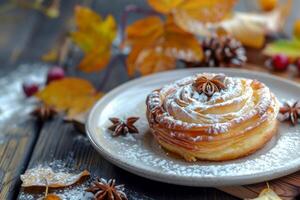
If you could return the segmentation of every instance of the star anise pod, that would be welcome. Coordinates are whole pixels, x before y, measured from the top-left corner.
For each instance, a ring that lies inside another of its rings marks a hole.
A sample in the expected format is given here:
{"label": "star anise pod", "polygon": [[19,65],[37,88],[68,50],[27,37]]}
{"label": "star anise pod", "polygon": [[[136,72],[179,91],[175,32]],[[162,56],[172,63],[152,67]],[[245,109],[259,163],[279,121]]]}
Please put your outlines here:
{"label": "star anise pod", "polygon": [[57,111],[57,110],[50,106],[45,105],[41,105],[36,108],[30,113],[31,115],[36,117],[39,121],[46,121],[53,118],[58,112]]}
{"label": "star anise pod", "polygon": [[280,117],[282,121],[284,121],[288,120],[295,126],[300,118],[300,101],[295,101],[297,102],[291,103],[285,102],[282,107],[281,106],[279,113],[280,111],[281,116]]}
{"label": "star anise pod", "polygon": [[108,129],[112,131],[113,131],[112,136],[126,135],[128,133],[138,133],[138,130],[133,124],[140,118],[136,117],[130,117],[125,120],[125,121],[118,118],[110,118],[109,120],[113,123]]}
{"label": "star anise pod", "polygon": [[214,93],[219,92],[223,89],[227,88],[226,87],[224,83],[225,77],[224,75],[217,75],[211,78],[207,78],[206,76],[202,76],[196,79],[194,83],[193,82],[193,86],[198,93],[203,93],[208,97],[214,96],[213,95]]}
{"label": "star anise pod", "polygon": [[94,194],[94,199],[97,200],[127,200],[127,197],[124,191],[124,185],[115,185],[115,179],[111,179],[107,181],[105,179],[101,178],[102,179],[97,178],[97,180],[93,182],[92,182],[91,186],[85,191],[90,192]]}

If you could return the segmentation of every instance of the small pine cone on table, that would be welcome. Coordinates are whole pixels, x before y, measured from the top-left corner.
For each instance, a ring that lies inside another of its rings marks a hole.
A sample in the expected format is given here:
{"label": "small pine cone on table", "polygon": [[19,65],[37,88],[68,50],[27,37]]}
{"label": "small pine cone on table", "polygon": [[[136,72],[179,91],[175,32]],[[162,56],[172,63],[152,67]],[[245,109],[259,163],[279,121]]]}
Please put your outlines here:
{"label": "small pine cone on table", "polygon": [[201,66],[214,67],[239,67],[244,65],[247,60],[246,53],[245,49],[239,41],[229,36],[222,36],[220,37],[214,36],[205,39],[202,44],[202,46],[204,54],[203,61],[201,62]]}

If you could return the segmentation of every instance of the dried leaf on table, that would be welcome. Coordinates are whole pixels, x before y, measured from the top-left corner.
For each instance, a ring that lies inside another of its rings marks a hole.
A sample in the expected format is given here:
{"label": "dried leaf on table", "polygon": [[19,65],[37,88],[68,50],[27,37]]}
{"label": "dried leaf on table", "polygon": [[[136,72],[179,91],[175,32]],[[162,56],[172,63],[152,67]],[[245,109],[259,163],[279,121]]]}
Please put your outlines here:
{"label": "dried leaf on table", "polygon": [[82,71],[87,72],[93,72],[98,71],[104,68],[109,63],[111,55],[111,49],[112,43],[116,35],[117,31],[117,27],[116,22],[113,16],[109,15],[104,19],[99,15],[95,12],[88,8],[79,6],[76,6],[75,11],[75,15],[77,30],[71,33],[71,37],[74,42],[81,48],[85,55],[82,61],[80,62],[79,67]]}
{"label": "dried leaf on table", "polygon": [[137,21],[126,28],[126,35],[125,44],[131,46],[131,51],[128,56],[127,60],[128,74],[133,75],[135,71],[139,71],[143,75],[170,69],[175,68],[176,59],[180,59],[191,62],[199,62],[202,58],[202,50],[198,41],[195,36],[183,30],[175,24],[172,17],[168,16],[166,22],[162,21],[159,17],[152,16]]}
{"label": "dried leaf on table", "polygon": [[268,187],[269,188],[265,188],[264,191],[263,189],[257,198],[251,199],[254,200],[281,200],[281,199],[273,190]]}
{"label": "dried leaf on table", "polygon": [[42,54],[41,60],[45,62],[56,62],[54,61],[58,60],[58,49],[56,48],[54,48],[52,49],[43,55]]}
{"label": "dried leaf on table", "polygon": [[278,54],[284,54],[293,60],[300,57],[300,39],[297,39],[295,38],[291,40],[278,40],[274,42],[268,44],[263,51],[264,54],[268,56],[272,56]]}
{"label": "dried leaf on table", "polygon": [[58,196],[54,194],[50,194],[46,195],[43,199],[42,197],[42,200],[60,200],[62,199]]}
{"label": "dried leaf on table", "polygon": [[68,77],[61,80],[51,82],[50,84],[46,86],[43,90],[38,92],[35,96],[47,105],[52,106],[60,111],[66,111],[67,117],[71,118],[79,114],[87,112],[94,104],[103,94],[96,91],[96,90],[91,83],[84,79]]}
{"label": "dried leaf on table", "polygon": [[81,179],[90,175],[90,173],[86,170],[85,170],[78,174],[69,173],[65,172],[54,172],[52,168],[48,167],[39,167],[31,169],[30,169],[25,172],[25,174],[21,175],[22,185],[20,186],[25,187],[40,187],[59,188],[69,186],[74,184],[81,180]]}
{"label": "dried leaf on table", "polygon": [[233,8],[237,0],[178,0],[174,1],[166,0],[148,0],[149,5],[157,11],[166,14],[172,14],[175,20],[174,20],[176,24],[185,30],[191,32],[195,32],[194,28],[198,26],[202,26],[202,30],[204,24],[209,22],[210,23],[218,22],[226,18],[230,15]]}
{"label": "dried leaf on table", "polygon": [[83,134],[85,134],[86,133],[85,128],[86,119],[87,119],[88,112],[83,112],[85,113],[80,113],[80,114],[69,117],[66,117],[64,118],[65,122],[70,123],[71,123],[76,130]]}
{"label": "dried leaf on table", "polygon": [[61,198],[55,194],[48,194],[49,188],[47,179],[44,179],[44,180],[46,184],[46,188],[45,195],[44,197],[41,197],[37,200],[61,200]]}
{"label": "dried leaf on table", "polygon": [[235,12],[232,17],[217,24],[213,25],[219,32],[224,32],[224,31],[228,34],[230,34],[237,39],[247,46],[256,48],[260,48],[264,45],[265,41],[265,37],[267,33],[276,32],[281,31],[284,25],[286,19],[289,13],[291,6],[291,1],[289,0],[283,5],[282,5],[270,12],[259,13],[255,13]]}

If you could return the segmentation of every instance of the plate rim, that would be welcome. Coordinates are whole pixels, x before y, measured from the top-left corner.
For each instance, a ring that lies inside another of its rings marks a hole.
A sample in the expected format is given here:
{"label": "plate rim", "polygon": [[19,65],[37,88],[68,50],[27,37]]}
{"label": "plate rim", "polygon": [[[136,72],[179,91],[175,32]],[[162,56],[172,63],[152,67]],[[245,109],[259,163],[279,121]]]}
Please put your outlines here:
{"label": "plate rim", "polygon": [[[201,186],[205,187],[214,186],[223,186],[234,185],[251,184],[274,179],[287,175],[299,170],[300,166],[300,158],[292,161],[288,164],[270,171],[256,173],[253,175],[231,176],[209,177],[198,177],[172,175],[152,170],[145,171],[144,169],[131,163],[110,155],[102,146],[98,145],[93,137],[91,125],[92,119],[97,108],[104,102],[104,103],[109,99],[114,96],[121,90],[135,84],[136,82],[145,81],[157,76],[163,76],[167,74],[179,73],[183,71],[188,71],[192,73],[203,73],[208,71],[211,73],[249,73],[253,75],[258,75],[271,79],[281,81],[294,86],[300,89],[300,84],[287,79],[263,72],[251,71],[246,69],[228,68],[216,68],[200,67],[202,68],[182,69],[170,70],[136,78],[128,81],[114,88],[103,97],[95,103],[88,116],[85,127],[87,135],[92,145],[100,155],[113,164],[129,172],[152,180],[179,185],[190,186]],[[214,184],[207,184],[212,180]]]}

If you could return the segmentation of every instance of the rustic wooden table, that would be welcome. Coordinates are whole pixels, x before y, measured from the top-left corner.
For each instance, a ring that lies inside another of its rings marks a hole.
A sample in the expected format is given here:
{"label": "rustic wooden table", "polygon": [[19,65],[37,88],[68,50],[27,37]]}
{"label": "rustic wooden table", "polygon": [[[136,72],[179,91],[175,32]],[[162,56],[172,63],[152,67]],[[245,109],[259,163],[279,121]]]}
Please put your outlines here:
{"label": "rustic wooden table", "polygon": [[[186,200],[191,199],[236,199],[236,198],[218,190],[213,188],[202,188],[178,186],[156,182],[129,173],[111,164],[100,156],[93,148],[84,136],[75,130],[72,125],[64,123],[62,117],[57,117],[51,121],[39,125],[34,119],[28,117],[25,122],[9,128],[2,134],[5,138],[4,142],[0,142],[0,199],[17,199],[20,191],[20,183],[19,175],[23,173],[27,169],[41,163],[47,163],[56,160],[62,160],[67,166],[79,169],[88,169],[93,175],[106,178],[116,178],[119,183],[124,183],[127,189],[134,192],[129,193],[129,199],[182,199]],[[20,63],[33,63],[40,60],[40,56],[49,50],[64,33],[67,29],[66,24],[72,17],[74,5],[82,2],[79,0],[62,1],[60,18],[54,19],[50,19],[38,12],[31,10],[17,9],[0,18],[0,61],[1,65],[0,76],[2,77],[14,70]],[[142,6],[146,6],[145,1],[137,0],[125,1],[121,0],[99,1],[91,1],[92,8],[103,14],[112,13],[119,19],[121,11],[128,2]],[[128,78],[121,59],[115,63],[115,67],[107,82],[103,88],[107,91],[120,84],[128,80]],[[87,77],[96,85],[104,76],[104,72]],[[81,72],[71,72],[72,75],[83,76]],[[0,5],[7,1],[0,0]]]}

